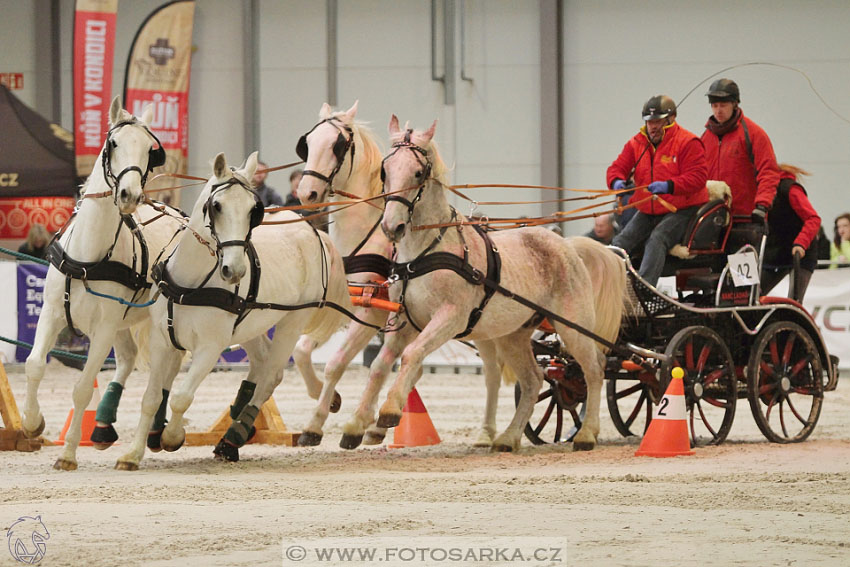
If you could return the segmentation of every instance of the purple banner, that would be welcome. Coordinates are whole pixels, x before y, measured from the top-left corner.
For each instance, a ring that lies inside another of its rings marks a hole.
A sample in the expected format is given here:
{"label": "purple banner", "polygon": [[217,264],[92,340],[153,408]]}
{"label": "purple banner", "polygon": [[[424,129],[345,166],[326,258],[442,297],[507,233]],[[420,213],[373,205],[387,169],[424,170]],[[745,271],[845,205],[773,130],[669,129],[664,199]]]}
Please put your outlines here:
{"label": "purple banner", "polygon": [[[17,340],[32,344],[34,339],[39,316],[42,309],[44,281],[46,277],[48,266],[30,262],[20,262],[17,267],[17,301],[18,325]],[[23,362],[29,354],[31,349],[19,346],[16,349],[16,358],[17,362]]]}

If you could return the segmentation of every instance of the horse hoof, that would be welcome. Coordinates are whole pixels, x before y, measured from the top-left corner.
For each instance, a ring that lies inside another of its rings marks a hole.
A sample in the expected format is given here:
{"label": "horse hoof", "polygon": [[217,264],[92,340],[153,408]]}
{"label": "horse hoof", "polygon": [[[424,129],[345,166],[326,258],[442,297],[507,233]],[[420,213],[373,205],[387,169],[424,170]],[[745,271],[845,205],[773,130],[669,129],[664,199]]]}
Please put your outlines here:
{"label": "horse hoof", "polygon": [[23,435],[28,438],[32,439],[36,438],[42,434],[45,428],[46,424],[43,415],[40,422],[40,423],[34,431],[29,431],[25,428],[23,428]]}
{"label": "horse hoof", "polygon": [[133,462],[129,461],[118,461],[115,465],[115,470],[128,471],[138,471],[139,467],[138,463]]}
{"label": "horse hoof", "polygon": [[157,431],[153,431],[149,432],[146,445],[151,452],[157,453],[162,450],[161,441],[162,431],[161,429]]}
{"label": "horse hoof", "polygon": [[161,446],[165,451],[170,452],[174,452],[180,449],[184,445],[185,441],[185,434],[178,443],[170,444],[171,443],[161,441]]}
{"label": "horse hoof", "polygon": [[341,402],[341,397],[339,393],[335,391],[334,396],[329,409],[330,413],[336,413],[340,410],[342,401]]}
{"label": "horse hoof", "polygon": [[343,434],[339,446],[344,449],[349,449],[349,450],[357,448],[361,443],[363,439],[363,435],[359,435]]}
{"label": "horse hoof", "polygon": [[112,425],[110,424],[106,426],[96,426],[91,435],[90,439],[95,449],[104,450],[112,446],[118,438],[117,433]]}
{"label": "horse hoof", "polygon": [[364,445],[378,445],[382,444],[385,438],[385,432],[381,432],[367,431],[363,440]]}
{"label": "horse hoof", "polygon": [[53,466],[54,469],[57,470],[72,471],[77,469],[77,464],[76,462],[60,458],[61,459],[57,459]]}
{"label": "horse hoof", "polygon": [[239,448],[222,439],[218,442],[213,452],[217,460],[222,460],[230,462],[239,462]]}
{"label": "horse hoof", "polygon": [[591,442],[584,442],[574,441],[573,446],[573,451],[592,451],[595,447],[595,443]]}
{"label": "horse hoof", "polygon": [[401,414],[380,414],[376,424],[378,428],[379,427],[386,428],[391,428],[397,426],[400,422],[401,418]]}
{"label": "horse hoof", "polygon": [[492,444],[491,450],[494,452],[513,452],[513,448],[512,446],[500,443]]}
{"label": "horse hoof", "polygon": [[303,447],[314,446],[318,446],[321,442],[323,435],[319,433],[305,431],[300,434],[297,442],[298,446]]}

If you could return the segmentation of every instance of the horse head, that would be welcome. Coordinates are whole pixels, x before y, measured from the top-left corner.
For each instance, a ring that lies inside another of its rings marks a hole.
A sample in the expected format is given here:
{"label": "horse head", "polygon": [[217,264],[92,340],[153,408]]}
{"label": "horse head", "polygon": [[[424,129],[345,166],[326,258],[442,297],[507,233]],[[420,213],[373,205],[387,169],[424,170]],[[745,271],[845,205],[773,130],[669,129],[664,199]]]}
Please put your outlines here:
{"label": "horse head", "polygon": [[161,144],[147,125],[153,116],[153,106],[147,105],[141,116],[137,117],[122,108],[120,96],[116,96],[111,103],[109,114],[109,128],[100,157],[100,164],[105,182],[111,189],[114,202],[122,214],[131,214],[144,198],[144,187],[149,173],[155,168],[165,164],[165,152]]}
{"label": "horse head", "polygon": [[424,188],[435,173],[432,169],[435,162],[432,153],[432,139],[435,132],[436,120],[427,131],[415,131],[408,128],[400,129],[397,116],[392,115],[389,126],[389,130],[392,146],[391,151],[384,159],[381,175],[386,196],[386,203],[381,226],[383,231],[392,242],[399,242],[406,232],[406,226],[410,223],[415,205],[421,199]]}
{"label": "horse head", "polygon": [[230,284],[238,283],[247,271],[248,263],[246,251],[252,230],[262,222],[264,211],[263,204],[249,183],[257,167],[259,153],[255,152],[250,155],[242,166],[238,168],[228,167],[224,153],[219,153],[215,158],[213,164],[213,176],[209,179],[196,204],[191,219],[202,219],[203,226],[195,226],[196,230],[208,230],[211,238],[215,241],[221,279]]}
{"label": "horse head", "polygon": [[323,201],[333,194],[333,183],[350,153],[350,167],[352,169],[355,151],[353,126],[359,101],[356,101],[348,111],[334,113],[328,104],[324,103],[319,114],[320,122],[300,138],[296,147],[297,156],[305,161],[305,167],[297,191],[298,197],[304,205]]}

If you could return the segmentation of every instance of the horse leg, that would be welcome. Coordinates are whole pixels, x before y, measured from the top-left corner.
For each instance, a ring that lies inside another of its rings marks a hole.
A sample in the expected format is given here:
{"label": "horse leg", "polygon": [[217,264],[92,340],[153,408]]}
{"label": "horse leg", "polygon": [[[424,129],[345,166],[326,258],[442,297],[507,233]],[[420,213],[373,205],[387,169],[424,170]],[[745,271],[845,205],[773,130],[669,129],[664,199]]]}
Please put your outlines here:
{"label": "horse leg", "polygon": [[[259,375],[252,395],[245,400],[237,415],[234,415],[234,409],[231,405],[232,423],[214,449],[214,454],[217,458],[236,463],[239,459],[239,448],[249,441],[255,432],[254,423],[262,407],[271,396],[277,386],[281,383],[284,370],[298,337],[297,332],[286,332],[284,326],[278,326],[270,348],[256,350],[254,341],[247,341],[243,345],[253,366],[255,358],[261,357],[256,361],[266,370]],[[301,330],[302,326],[291,325],[288,327]]]}
{"label": "horse leg", "polygon": [[[316,342],[307,335],[303,335],[297,343],[292,355],[295,364],[305,384],[309,396],[313,399],[318,400],[321,394],[323,387],[323,383],[317,376],[313,367],[312,360],[312,352],[318,346]],[[338,412],[341,406],[341,397],[338,393],[334,392],[334,397],[329,409],[332,414]]]}
{"label": "horse leg", "polygon": [[538,370],[530,343],[532,329],[520,329],[495,341],[500,359],[506,362],[516,374],[521,390],[521,395],[513,418],[506,430],[495,439],[491,448],[495,451],[519,451],[522,433],[533,411],[542,383],[542,377]]}
{"label": "horse leg", "polygon": [[570,353],[579,365],[582,370],[587,387],[586,416],[579,431],[573,439],[573,450],[592,450],[595,446],[600,430],[599,413],[600,409],[601,393],[604,377],[605,357],[593,340],[580,334],[576,331],[567,329],[556,324],[556,328],[564,343],[566,351]]}
{"label": "horse leg", "polygon": [[378,427],[395,427],[400,422],[402,415],[402,409],[410,392],[421,374],[422,364],[425,357],[439,348],[464,328],[465,324],[465,315],[459,313],[457,306],[447,305],[438,310],[422,331],[402,352],[399,374],[387,393],[387,397],[379,412],[377,423]]}
{"label": "horse leg", "polygon": [[298,442],[298,446],[314,446],[319,444],[323,436],[323,426],[334,404],[339,396],[336,392],[335,388],[349,364],[357,353],[363,350],[370,340],[375,334],[377,330],[357,324],[351,324],[348,330],[342,348],[333,355],[326,365],[324,375],[324,385],[312,418],[303,430]]}
{"label": "horse leg", "polygon": [[102,324],[90,337],[90,343],[87,360],[83,370],[74,387],[72,396],[74,404],[73,416],[66,435],[63,453],[54,464],[54,468],[58,470],[73,470],[77,469],[76,450],[82,437],[82,423],[86,408],[91,400],[93,393],[95,379],[111,347],[111,341],[115,334],[115,329]]}
{"label": "horse leg", "polygon": [[491,447],[496,433],[496,415],[501,378],[501,374],[495,344],[491,341],[480,340],[474,341],[482,360],[486,391],[486,403],[482,427],[474,444],[475,447]]}
{"label": "horse leg", "polygon": [[115,378],[107,385],[106,390],[98,406],[95,418],[96,425],[91,437],[91,441],[96,449],[103,450],[111,446],[119,438],[112,424],[117,420],[117,410],[127,377],[133,371],[138,350],[129,328],[117,331],[113,345],[115,354],[116,364]]}
{"label": "horse leg", "polygon": [[374,425],[375,417],[375,411],[380,391],[395,362],[399,357],[403,349],[415,337],[415,331],[408,325],[398,331],[386,334],[384,343],[370,366],[369,379],[358,406],[350,419],[343,427],[343,435],[339,445],[343,448],[354,449],[362,442],[368,445],[376,445],[383,442],[386,432],[386,428]]}
{"label": "horse leg", "polygon": [[25,369],[27,380],[27,391],[22,426],[24,436],[31,438],[36,438],[44,431],[45,423],[38,401],[38,390],[45,371],[47,354],[53,346],[59,333],[65,325],[64,313],[59,309],[54,309],[52,302],[45,302],[40,315],[32,349],[30,355],[26,358]]}
{"label": "horse leg", "polygon": [[194,398],[195,393],[202,382],[213,369],[224,347],[216,344],[207,344],[192,352],[192,363],[185,379],[172,393],[169,405],[171,410],[171,419],[166,425],[162,433],[161,442],[162,449],[171,452],[178,450],[185,441],[185,432],[183,416],[190,406]]}

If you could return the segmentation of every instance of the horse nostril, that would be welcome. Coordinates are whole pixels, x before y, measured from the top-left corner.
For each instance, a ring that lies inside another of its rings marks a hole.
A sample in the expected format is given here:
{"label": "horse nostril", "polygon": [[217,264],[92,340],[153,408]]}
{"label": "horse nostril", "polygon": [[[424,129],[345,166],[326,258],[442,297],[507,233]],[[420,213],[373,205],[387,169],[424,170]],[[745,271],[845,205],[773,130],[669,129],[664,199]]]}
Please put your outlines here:
{"label": "horse nostril", "polygon": [[400,224],[394,229],[394,234],[396,238],[396,240],[400,239],[404,234],[406,229],[406,225],[404,224]]}
{"label": "horse nostril", "polygon": [[229,267],[230,266],[225,265],[221,267],[221,272],[224,279],[229,279],[231,276],[231,271]]}
{"label": "horse nostril", "polygon": [[126,189],[122,189],[119,195],[121,200],[123,201],[127,199],[128,193]]}
{"label": "horse nostril", "polygon": [[317,192],[314,191],[310,193],[308,197],[308,202],[312,203],[317,201],[318,196]]}

